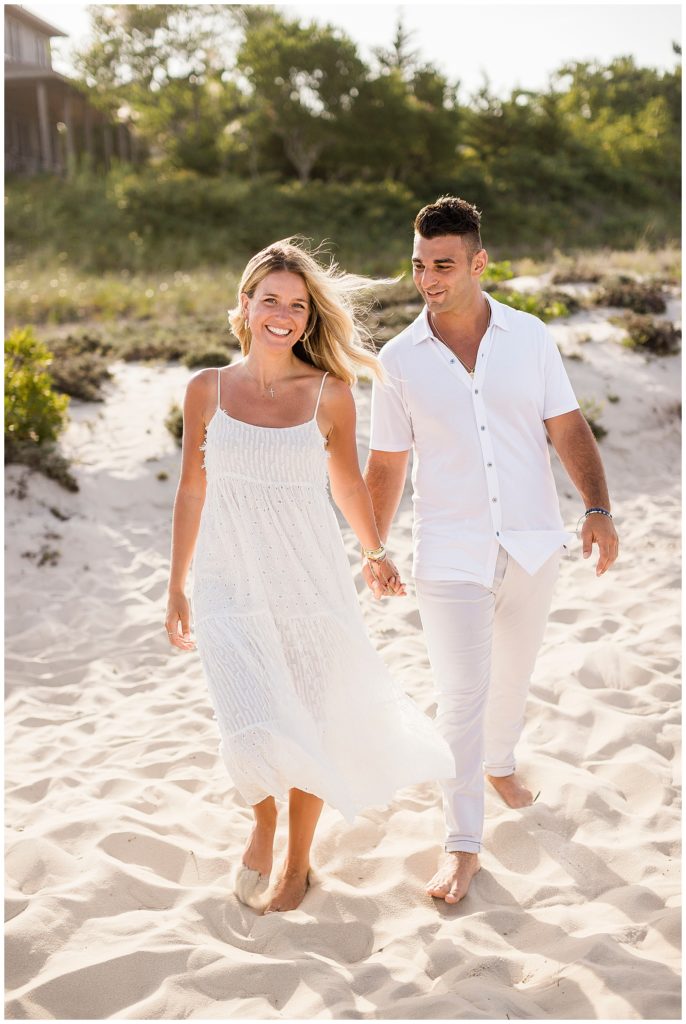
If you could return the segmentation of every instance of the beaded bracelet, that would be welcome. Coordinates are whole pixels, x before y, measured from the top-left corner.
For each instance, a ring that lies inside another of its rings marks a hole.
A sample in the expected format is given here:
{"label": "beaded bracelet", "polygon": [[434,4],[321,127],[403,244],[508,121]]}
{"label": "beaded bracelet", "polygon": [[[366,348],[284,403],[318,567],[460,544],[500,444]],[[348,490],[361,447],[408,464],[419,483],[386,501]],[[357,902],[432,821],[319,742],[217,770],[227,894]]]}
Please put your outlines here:
{"label": "beaded bracelet", "polygon": [[580,516],[576,526],[576,533],[578,534],[580,524],[591,514],[600,514],[613,519],[613,515],[610,511],[600,507],[594,507],[589,509],[588,509]]}

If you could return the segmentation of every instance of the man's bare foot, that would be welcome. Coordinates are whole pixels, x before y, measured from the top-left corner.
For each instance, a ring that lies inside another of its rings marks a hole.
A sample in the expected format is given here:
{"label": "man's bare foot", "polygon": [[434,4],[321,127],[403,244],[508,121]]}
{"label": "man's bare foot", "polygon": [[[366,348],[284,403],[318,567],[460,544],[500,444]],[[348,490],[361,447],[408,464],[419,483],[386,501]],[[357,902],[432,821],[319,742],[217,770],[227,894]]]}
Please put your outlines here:
{"label": "man's bare foot", "polygon": [[487,779],[496,790],[507,805],[512,808],[519,808],[532,805],[534,798],[532,793],[524,786],[520,783],[516,776],[516,772],[509,775],[501,777],[486,775]]}
{"label": "man's bare foot", "polygon": [[272,893],[271,898],[265,910],[265,914],[277,912],[285,912],[296,909],[302,902],[310,885],[309,868],[304,869],[291,869],[285,868]]}
{"label": "man's bare foot", "polygon": [[444,861],[426,887],[426,892],[431,896],[444,899],[446,903],[455,904],[466,896],[472,879],[480,869],[478,854],[457,851],[446,854]]}
{"label": "man's bare foot", "polygon": [[242,857],[242,863],[247,867],[258,872],[265,877],[269,877],[273,863],[273,847],[276,824],[274,821],[274,827],[255,823]]}

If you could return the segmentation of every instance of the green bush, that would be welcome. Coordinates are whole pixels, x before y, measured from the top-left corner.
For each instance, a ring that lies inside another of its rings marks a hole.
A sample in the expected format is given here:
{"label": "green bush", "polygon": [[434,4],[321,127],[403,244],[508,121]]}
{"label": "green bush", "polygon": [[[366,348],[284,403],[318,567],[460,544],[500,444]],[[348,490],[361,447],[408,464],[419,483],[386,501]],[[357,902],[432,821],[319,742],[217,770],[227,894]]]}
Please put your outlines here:
{"label": "green bush", "polygon": [[178,446],[181,447],[183,435],[183,412],[178,403],[174,402],[171,407],[167,416],[164,422],[167,429],[176,441]]}
{"label": "green bush", "polygon": [[570,312],[565,299],[564,303],[557,295],[551,296],[545,292],[537,293],[523,293],[512,290],[498,290],[488,287],[489,293],[497,300],[513,308],[521,310],[534,315],[546,322],[552,319],[568,316]]}
{"label": "green bush", "polygon": [[[8,182],[6,212],[6,239],[8,263],[16,263],[39,253],[45,262],[64,254],[64,263],[93,275],[121,269],[151,273],[166,269],[176,271],[207,265],[226,268],[240,268],[250,256],[270,242],[289,235],[304,235],[318,243],[326,241],[344,267],[363,273],[387,274],[410,251],[413,219],[421,203],[407,188],[393,181],[344,183],[315,181],[305,184],[295,181],[279,182],[268,176],[245,180],[226,175],[213,179],[187,172],[149,170],[138,173],[88,177],[83,174],[74,180]],[[106,278],[107,305],[118,310],[117,315],[141,315],[152,296],[140,295],[138,312],[130,309],[131,295],[120,290],[116,281]],[[45,314],[64,320],[63,303],[71,305],[68,289]]]}
{"label": "green bush", "polygon": [[185,366],[192,369],[198,368],[224,366],[231,360],[232,354],[232,349],[228,346],[224,346],[210,343],[205,345],[197,345],[189,350],[183,357],[182,361]]}
{"label": "green bush", "polygon": [[21,464],[53,480],[68,491],[75,492],[79,490],[78,482],[71,472],[69,460],[60,452],[56,442],[45,442],[40,444],[30,441],[9,441],[5,441],[5,458],[7,463]]}
{"label": "green bush", "polygon": [[512,279],[515,275],[512,269],[511,263],[508,259],[499,262],[495,261],[489,263],[481,279],[483,284],[500,282]]}
{"label": "green bush", "polygon": [[592,399],[580,398],[579,403],[580,409],[586,420],[595,438],[599,441],[607,435],[608,431],[599,421],[600,416],[603,408],[601,404]]}
{"label": "green bush", "polygon": [[50,346],[53,356],[51,371],[54,387],[59,391],[72,397],[85,401],[103,401],[102,384],[111,378],[112,374],[108,367],[108,359],[113,347],[99,338],[85,333],[52,340]]}
{"label": "green bush", "polygon": [[5,341],[5,444],[16,442],[30,442],[37,444],[56,440],[64,426],[69,402],[68,396],[56,393],[53,389],[53,379],[48,369],[53,357],[47,347],[36,339],[31,328],[15,328]]}
{"label": "green bush", "polygon": [[638,314],[659,313],[665,312],[666,306],[665,297],[661,286],[650,283],[643,283],[624,277],[607,280],[594,296],[594,301],[597,305],[627,308]]}
{"label": "green bush", "polygon": [[78,491],[78,483],[70,471],[68,461],[59,451],[55,442],[65,423],[69,397],[53,391],[53,377],[47,369],[51,362],[51,354],[47,347],[35,338],[30,328],[15,328],[5,341],[5,463],[19,463],[44,474],[69,490]]}
{"label": "green bush", "polygon": [[681,330],[675,327],[671,322],[664,320],[658,320],[650,316],[633,313],[627,313],[621,317],[613,318],[612,322],[624,328],[628,335],[621,341],[625,347],[648,352],[658,355],[671,355],[679,353],[681,346]]}

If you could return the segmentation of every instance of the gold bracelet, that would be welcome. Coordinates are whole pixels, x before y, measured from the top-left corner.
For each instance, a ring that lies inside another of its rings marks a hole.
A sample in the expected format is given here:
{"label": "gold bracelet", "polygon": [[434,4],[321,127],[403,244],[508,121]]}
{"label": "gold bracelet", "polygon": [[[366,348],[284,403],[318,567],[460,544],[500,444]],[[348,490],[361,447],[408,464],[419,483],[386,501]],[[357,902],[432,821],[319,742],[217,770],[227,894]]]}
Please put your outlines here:
{"label": "gold bracelet", "polygon": [[386,556],[386,551],[385,547],[382,543],[377,549],[363,549],[364,557],[369,561],[374,561],[376,562],[384,560]]}

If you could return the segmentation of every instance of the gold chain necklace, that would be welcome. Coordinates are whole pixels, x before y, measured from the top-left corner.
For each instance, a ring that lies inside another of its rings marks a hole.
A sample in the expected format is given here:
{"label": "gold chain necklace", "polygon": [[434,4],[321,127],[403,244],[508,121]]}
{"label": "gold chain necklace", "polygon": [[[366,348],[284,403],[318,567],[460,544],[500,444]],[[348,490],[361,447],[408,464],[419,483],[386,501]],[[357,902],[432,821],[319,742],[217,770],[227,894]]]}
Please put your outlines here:
{"label": "gold chain necklace", "polygon": [[[264,386],[263,390],[271,395],[272,399],[276,397],[276,394],[273,387],[273,384],[269,384]],[[247,374],[257,383],[262,387],[259,380],[250,372],[248,368],[244,364],[244,368]],[[280,379],[284,380],[285,378]]]}
{"label": "gold chain necklace", "polygon": [[[453,353],[468,374],[473,378],[476,368],[476,364],[470,369],[464,361],[460,357],[447,343],[438,330],[431,314],[429,312],[429,319],[430,325],[440,341]],[[492,308],[488,302],[488,319],[484,333],[490,325]]]}

